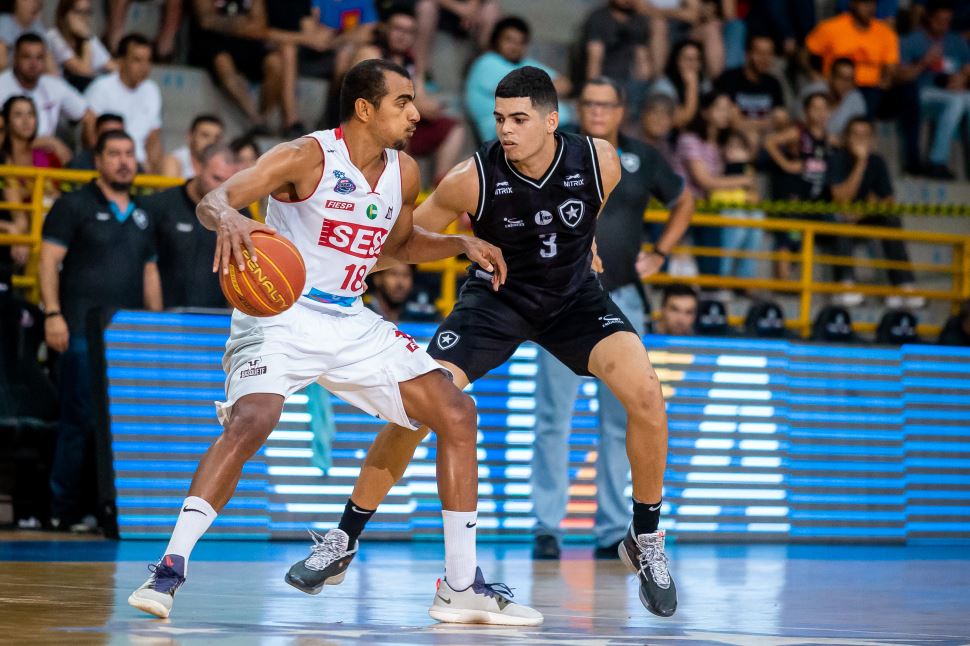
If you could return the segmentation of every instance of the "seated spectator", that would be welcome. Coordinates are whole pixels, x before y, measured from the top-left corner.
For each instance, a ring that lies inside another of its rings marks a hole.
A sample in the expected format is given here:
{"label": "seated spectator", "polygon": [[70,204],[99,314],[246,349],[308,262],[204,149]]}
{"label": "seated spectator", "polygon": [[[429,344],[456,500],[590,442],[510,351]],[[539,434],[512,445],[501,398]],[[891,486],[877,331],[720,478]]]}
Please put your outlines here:
{"label": "seated spectator", "polygon": [[918,321],[915,315],[910,312],[903,310],[894,309],[888,311],[882,316],[876,329],[875,342],[879,344],[890,345],[899,345],[916,343],[920,342],[917,331]]}
{"label": "seated spectator", "polygon": [[804,104],[805,99],[814,94],[821,93],[827,93],[830,99],[830,113],[826,126],[826,131],[829,136],[841,138],[849,121],[854,118],[865,116],[867,110],[865,100],[855,83],[855,64],[850,58],[838,58],[832,64],[828,73],[828,80],[819,79],[806,85],[800,93],[800,98]]}
{"label": "seated spectator", "polygon": [[[171,60],[175,52],[175,40],[182,22],[182,0],[164,0],[159,23],[158,33],[155,39],[153,48],[155,57],[159,62],[166,62]],[[128,11],[132,0],[107,0],[107,41],[112,51],[116,50],[124,34]]]}
{"label": "seated spectator", "polygon": [[12,12],[0,14],[0,69],[6,69],[10,62],[10,54],[20,36],[27,34],[32,34],[43,37],[47,30],[43,23],[41,14],[42,10],[42,2],[38,0],[12,0]]}
{"label": "seated spectator", "polygon": [[211,114],[203,114],[194,118],[187,136],[187,143],[164,157],[161,169],[161,175],[189,179],[198,175],[202,164],[202,154],[205,149],[214,144],[221,142],[224,132],[224,124],[220,118]]}
{"label": "seated spectator", "polygon": [[[828,167],[828,182],[834,201],[843,203],[856,202],[880,203],[890,205],[894,203],[893,185],[886,163],[882,156],[874,151],[874,131],[872,123],[863,118],[856,118],[849,122],[844,138],[844,147],[834,151]],[[880,226],[899,229],[903,226],[897,216],[877,214],[862,216],[847,216],[848,220],[860,225]],[[900,240],[882,239],[880,242],[885,258],[896,262],[909,263],[909,256],[904,242]],[[891,284],[906,291],[914,290],[914,275],[910,269],[890,269],[888,273]],[[918,296],[891,296],[886,299],[887,306],[894,309],[905,307],[912,310],[925,306],[925,298]],[[847,306],[858,302],[845,302]],[[851,267],[847,274],[852,275]]]}
{"label": "seated spectator", "polygon": [[786,124],[788,116],[784,106],[784,96],[781,83],[771,72],[774,66],[774,43],[770,37],[762,35],[751,35],[747,40],[745,64],[739,68],[728,70],[715,80],[714,85],[717,90],[728,94],[738,108],[738,117],[734,126],[745,132],[752,141],[758,141],[763,134],[770,130],[776,130]]}
{"label": "seated spectator", "polygon": [[747,336],[762,338],[786,338],[787,334],[784,314],[780,307],[774,302],[766,301],[753,303],[749,309],[745,319],[744,331]]}
{"label": "seated spectator", "polygon": [[[495,88],[503,77],[510,72],[524,66],[538,67],[548,73],[560,96],[567,96],[572,88],[569,79],[526,55],[530,36],[530,27],[522,18],[511,16],[502,19],[495,26],[491,40],[491,50],[478,57],[472,64],[467,75],[464,92],[465,105],[480,140],[487,141],[495,138],[495,122],[493,114]],[[569,124],[571,120],[566,107],[560,104],[560,125]]]}
{"label": "seated spectator", "polygon": [[[158,257],[157,261],[162,287],[164,308],[198,307],[203,308],[226,308],[227,304],[221,289],[218,275],[212,272],[212,260],[215,254],[216,233],[200,225],[195,213],[196,207],[203,197],[234,175],[238,168],[230,147],[214,142],[202,151],[199,173],[183,184],[161,191],[142,200],[141,204],[151,219]],[[241,209],[241,213],[250,217],[248,209]]]}
{"label": "seated spectator", "polygon": [[629,111],[634,116],[638,113],[652,72],[648,47],[648,26],[646,18],[636,11],[636,0],[609,0],[605,5],[593,11],[588,17],[583,27],[583,40],[585,59],[585,79],[588,80],[605,76],[621,84],[628,99]]}
{"label": "seated spectator", "polygon": [[673,100],[668,95],[658,93],[648,95],[641,111],[641,133],[644,140],[657,149],[668,163],[673,164],[674,152],[672,148],[673,122],[676,106]]}
{"label": "seated spectator", "polygon": [[55,17],[55,26],[49,30],[46,35],[48,46],[65,80],[79,90],[83,92],[94,77],[102,73],[115,71],[117,67],[108,51],[97,36],[93,34],[92,19],[92,0],[59,0]]}
{"label": "seated spectator", "polygon": [[[265,0],[193,0],[190,24],[190,37],[189,64],[208,69],[217,85],[225,91],[251,124],[253,135],[268,135],[267,118],[281,102],[283,79],[282,57],[278,51],[271,51],[266,43],[267,21]],[[248,84],[262,82],[259,108],[252,100]]]}
{"label": "seated spectator", "polygon": [[674,283],[667,286],[663,291],[659,316],[653,323],[653,333],[675,336],[689,336],[694,334],[698,308],[698,297],[696,291],[691,287],[684,284]]}
{"label": "seated spectator", "polygon": [[665,94],[675,101],[674,127],[680,129],[688,125],[697,115],[700,96],[708,92],[712,87],[704,67],[702,46],[697,41],[687,40],[679,43],[675,46],[666,66],[665,75],[656,82],[650,92]]}
{"label": "seated spectator", "polygon": [[53,139],[62,113],[72,121],[81,121],[83,140],[87,144],[93,141],[95,116],[80,93],[62,79],[45,73],[46,48],[42,37],[30,32],[18,38],[15,45],[13,67],[0,74],[0,103],[13,96],[29,96],[38,109],[38,124],[36,146],[41,147],[48,143],[55,147],[65,145]]}
{"label": "seated spectator", "polygon": [[[696,199],[709,199],[713,191],[738,189],[747,190],[754,186],[754,178],[750,175],[725,176],[725,164],[720,147],[722,138],[729,127],[734,108],[732,101],[726,94],[713,92],[704,95],[701,100],[699,112],[678,139],[675,156],[675,168],[686,180]],[[719,228],[692,226],[694,246],[720,248],[722,244],[722,234]],[[720,275],[720,258],[703,255],[697,258],[698,272],[707,275]]]}
{"label": "seated spectator", "polygon": [[835,305],[828,305],[819,312],[813,323],[810,339],[816,341],[843,343],[851,343],[858,340],[852,326],[852,320],[848,310],[841,306]]}
{"label": "seated spectator", "polygon": [[244,136],[232,140],[229,145],[235,156],[236,162],[240,170],[244,170],[253,166],[261,154],[261,150],[253,138]]}
{"label": "seated spectator", "polygon": [[639,3],[642,12],[650,19],[650,34],[649,38],[651,58],[657,69],[663,69],[667,64],[670,43],[676,43],[688,38],[702,43],[705,57],[705,65],[710,74],[716,76],[724,70],[725,52],[720,11],[722,5],[734,3],[712,0],[646,0]]}
{"label": "seated spectator", "polygon": [[358,52],[355,63],[372,58],[383,58],[404,67],[413,77],[415,93],[415,104],[422,118],[408,144],[407,152],[416,157],[434,156],[435,162],[432,180],[434,186],[457,163],[465,141],[466,130],[463,124],[445,114],[446,106],[428,91],[424,79],[417,76],[414,60],[410,53],[415,45],[416,21],[412,13],[399,9],[392,9],[379,27],[376,44],[363,47]]}
{"label": "seated spectator", "polygon": [[88,86],[85,96],[92,110],[97,114],[108,112],[119,114],[124,118],[125,130],[135,142],[137,161],[150,173],[160,172],[163,153],[161,138],[161,94],[158,84],[149,77],[151,70],[151,44],[145,37],[133,33],[123,38],[118,48],[119,64],[117,72],[98,78]]}
{"label": "seated spectator", "polygon": [[868,118],[874,118],[877,114],[885,90],[889,87],[895,75],[896,66],[899,62],[899,46],[897,34],[882,21],[874,18],[877,3],[870,0],[850,0],[848,11],[818,24],[806,38],[805,43],[810,53],[821,58],[824,73],[828,74],[834,60],[844,57],[852,59],[856,66],[856,82],[866,101]]}
{"label": "seated spectator", "polygon": [[938,339],[938,343],[942,345],[963,346],[970,346],[970,301],[965,301],[962,306],[959,313],[949,318],[946,322],[942,330]]}
{"label": "seated spectator", "polygon": [[710,299],[705,299],[698,303],[698,312],[695,324],[695,334],[703,336],[725,336],[735,334],[729,323],[727,311],[723,303],[718,300]]}
{"label": "seated spectator", "polygon": [[366,306],[388,321],[396,324],[406,317],[406,306],[412,294],[414,283],[414,266],[403,264],[399,264],[384,270],[373,274],[370,278],[373,289],[367,291],[370,296]]}
{"label": "seated spectator", "polygon": [[902,39],[900,44],[902,65],[898,76],[902,82],[916,82],[924,117],[932,117],[934,122],[934,137],[928,156],[929,164],[925,170],[927,176],[951,181],[956,177],[948,168],[952,141],[962,121],[970,118],[970,47],[965,39],[951,29],[953,14],[953,3],[939,0],[932,0],[927,6],[923,25]]}
{"label": "seated spectator", "polygon": [[460,38],[472,37],[479,51],[487,50],[494,28],[501,15],[501,7],[498,0],[418,0],[405,4],[413,4],[418,23],[417,46],[414,52],[416,72],[416,77],[425,77],[430,70],[430,53],[436,31],[440,29]]}
{"label": "seated spectator", "polygon": [[[124,131],[124,121],[121,116],[113,113],[103,113],[96,118],[95,123],[95,137],[99,138],[103,133],[116,130],[119,131]],[[70,161],[67,165],[67,168],[78,170],[96,170],[93,150],[89,148],[82,148]],[[143,172],[139,166],[138,172]]]}

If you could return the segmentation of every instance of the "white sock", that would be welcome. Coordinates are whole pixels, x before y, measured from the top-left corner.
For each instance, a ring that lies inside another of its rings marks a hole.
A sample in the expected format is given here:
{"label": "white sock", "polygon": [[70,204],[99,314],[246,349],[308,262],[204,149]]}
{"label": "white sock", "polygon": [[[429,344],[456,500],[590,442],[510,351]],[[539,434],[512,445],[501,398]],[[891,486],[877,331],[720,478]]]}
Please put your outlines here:
{"label": "white sock", "polygon": [[170,554],[182,556],[185,562],[185,571],[183,577],[187,572],[189,557],[196,543],[207,530],[218,515],[208,502],[198,497],[190,496],[185,499],[170,540],[164,554]]}
{"label": "white sock", "polygon": [[468,588],[474,581],[477,566],[476,541],[477,511],[467,512],[461,512],[442,510],[443,519],[445,550],[445,571],[447,582],[454,590],[459,591]]}

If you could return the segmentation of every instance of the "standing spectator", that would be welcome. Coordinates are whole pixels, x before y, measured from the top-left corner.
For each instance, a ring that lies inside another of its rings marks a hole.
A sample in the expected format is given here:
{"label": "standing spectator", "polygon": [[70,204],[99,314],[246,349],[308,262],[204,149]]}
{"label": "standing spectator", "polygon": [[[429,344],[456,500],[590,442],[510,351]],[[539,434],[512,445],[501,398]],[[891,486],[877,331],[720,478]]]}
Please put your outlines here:
{"label": "standing spectator", "polygon": [[466,129],[461,123],[445,114],[445,104],[427,91],[426,81],[417,75],[414,60],[410,53],[414,47],[417,28],[414,15],[402,9],[392,9],[380,25],[376,44],[364,47],[358,52],[355,63],[372,58],[381,58],[392,61],[408,70],[414,82],[415,104],[421,114],[421,118],[408,144],[407,152],[416,157],[434,156],[433,185],[437,183],[457,162],[466,138]]}
{"label": "standing spectator", "polygon": [[[115,130],[124,131],[124,119],[119,115],[111,113],[103,113],[96,118],[95,123],[95,135],[96,139],[106,132]],[[66,167],[77,170],[96,170],[95,161],[93,148],[82,148],[71,160]]]}
{"label": "standing spectator", "polygon": [[[164,308],[194,307],[211,308],[226,308],[227,304],[221,289],[218,276],[212,272],[212,259],[215,255],[216,233],[201,226],[195,214],[195,209],[201,199],[228,179],[237,171],[234,155],[227,145],[213,143],[202,151],[199,173],[182,185],[166,189],[144,199],[141,203],[152,223],[158,257],[157,262],[161,280]],[[245,209],[241,212],[249,216]]]}
{"label": "standing spectator", "polygon": [[[952,140],[964,118],[970,119],[970,47],[964,38],[952,31],[953,7],[950,2],[934,0],[927,5],[923,26],[902,39],[900,46],[902,63],[899,75],[901,82],[916,82],[924,116],[935,116],[935,121],[933,142],[928,155],[929,165],[925,170],[927,175],[938,179],[953,180],[956,176],[948,169]],[[921,126],[918,122],[910,125],[916,129]]]}
{"label": "standing spectator", "polygon": [[97,179],[57,200],[44,222],[39,271],[40,290],[45,312],[45,336],[49,349],[60,353],[60,397],[61,417],[51,477],[53,525],[63,529],[75,524],[84,514],[84,500],[94,484],[83,479],[84,465],[92,456],[94,410],[87,347],[86,322],[90,311],[97,308],[134,308],[161,309],[161,292],[149,219],[133,200],[129,192],[136,168],[134,142],[124,132],[108,132],[99,139],[96,148]]}
{"label": "standing spectator", "polygon": [[711,84],[704,67],[702,46],[698,41],[684,40],[675,46],[665,69],[665,75],[653,86],[652,92],[669,95],[676,105],[674,116],[674,127],[679,129],[684,127],[696,117],[698,109],[700,96],[711,89]]}
{"label": "standing spectator", "polygon": [[720,3],[715,0],[640,0],[641,11],[650,18],[650,48],[652,60],[657,69],[664,69],[668,62],[668,54],[670,43],[677,43],[689,38],[703,43],[702,51],[705,56],[705,65],[712,77],[720,74],[724,70],[725,53],[720,12]]}
{"label": "standing spectator", "polygon": [[[843,203],[856,202],[866,202],[890,205],[894,203],[893,186],[887,165],[882,156],[874,152],[874,129],[872,123],[863,118],[857,118],[849,121],[844,138],[844,148],[836,150],[833,154],[828,169],[829,174],[828,181],[834,201]],[[909,256],[904,241],[883,239],[880,243],[886,259],[898,262],[909,263]],[[857,224],[902,229],[902,224],[897,216],[877,214],[860,217],[848,216]],[[914,290],[914,274],[908,269],[890,269],[888,273],[891,284],[906,291]],[[918,308],[925,306],[925,298],[917,296],[904,297],[892,296],[886,299],[887,306],[895,310],[901,307]],[[850,305],[859,303],[851,302],[841,304]]]}
{"label": "standing spectator", "polygon": [[86,89],[85,96],[95,114],[109,112],[123,115],[126,131],[136,143],[136,159],[150,173],[160,172],[163,153],[161,139],[161,93],[157,83],[149,77],[151,70],[151,44],[143,35],[131,34],[123,38],[118,46],[119,70],[96,80]]}
{"label": "standing spectator", "polygon": [[160,175],[189,179],[197,176],[202,168],[202,152],[210,146],[221,142],[224,134],[224,124],[220,118],[211,114],[203,114],[194,118],[187,136],[187,143],[164,157]]}
{"label": "standing spectator", "polygon": [[92,0],[59,0],[55,16],[55,26],[48,31],[46,36],[49,48],[65,79],[80,91],[84,91],[89,83],[99,74],[113,71],[117,68],[108,51],[97,36],[93,34],[92,19]]}
{"label": "standing spectator", "polygon": [[[154,53],[157,60],[162,61],[167,61],[171,59],[175,50],[175,41],[183,18],[183,0],[164,0],[161,18],[157,35],[154,45]],[[107,0],[108,15],[107,40],[112,50],[116,50],[123,36],[131,0]]]}
{"label": "standing spectator", "polygon": [[414,52],[417,76],[424,77],[429,70],[430,53],[436,31],[440,29],[460,38],[472,36],[479,51],[485,50],[489,45],[489,39],[501,14],[501,8],[498,0],[417,0],[414,4],[418,23],[417,46]]}
{"label": "standing spectator", "polygon": [[889,26],[874,17],[877,3],[873,0],[850,0],[847,12],[819,23],[806,38],[805,43],[810,53],[821,58],[824,73],[828,74],[834,60],[843,57],[851,58],[856,66],[856,82],[866,101],[867,114],[870,119],[876,116],[884,93],[893,80],[899,59],[899,44],[897,35]]}
{"label": "standing spectator", "polygon": [[[538,67],[549,74],[559,95],[567,96],[572,88],[568,78],[535,60],[526,57],[530,36],[530,27],[522,18],[511,16],[498,21],[493,31],[491,41],[491,50],[478,57],[470,67],[465,85],[464,95],[465,105],[481,142],[495,138],[495,124],[492,111],[494,103],[494,92],[500,80],[511,71],[526,66]],[[560,124],[570,123],[569,113],[564,106],[560,105]]]}
{"label": "standing spectator", "polygon": [[406,264],[399,264],[384,270],[373,274],[370,278],[372,289],[367,292],[370,296],[366,306],[391,323],[398,324],[406,314],[407,304],[412,294],[414,286],[414,267]]}
{"label": "standing spectator", "polygon": [[0,69],[6,68],[9,63],[9,53],[21,35],[32,34],[43,37],[46,31],[41,16],[42,4],[40,0],[13,0],[13,12],[0,14]]}
{"label": "standing spectator", "polygon": [[639,110],[646,87],[652,74],[648,45],[648,27],[646,19],[636,11],[636,0],[609,0],[606,5],[593,11],[584,24],[585,76],[587,80],[604,76],[622,83],[630,100],[630,107],[635,116]]}
{"label": "standing spectator", "polygon": [[866,104],[862,94],[855,85],[855,64],[850,58],[839,58],[832,63],[828,76],[828,82],[820,79],[805,86],[800,95],[803,104],[808,97],[817,93],[827,93],[830,99],[830,115],[825,128],[828,135],[834,137],[841,137],[850,120],[857,117],[864,117],[866,113]]}
{"label": "standing spectator", "polygon": [[36,34],[28,33],[17,38],[14,50],[14,60],[12,68],[0,74],[0,102],[16,95],[23,95],[32,98],[38,110],[38,141],[34,145],[42,145],[45,139],[53,138],[62,113],[72,120],[81,122],[83,141],[93,142],[95,116],[80,93],[63,80],[45,73],[46,48],[43,39]]}
{"label": "standing spectator", "polygon": [[775,59],[773,40],[767,36],[754,34],[749,36],[746,45],[746,58],[744,66],[726,71],[713,83],[719,91],[727,93],[738,107],[739,116],[735,126],[744,131],[752,141],[756,141],[770,129],[776,129],[785,123],[787,116],[784,106],[784,96],[781,82],[771,74]]}
{"label": "standing spectator", "polygon": [[[610,141],[620,156],[621,178],[599,216],[596,235],[597,254],[602,261],[601,284],[641,336],[644,331],[644,299],[641,280],[659,271],[671,250],[687,229],[693,213],[693,200],[683,181],[653,147],[621,134],[625,102],[622,86],[611,79],[601,77],[587,81],[579,96],[579,115],[582,134]],[[532,472],[532,487],[536,522],[533,558],[559,558],[562,533],[559,526],[566,513],[568,478],[568,440],[575,397],[581,378],[543,349],[539,353],[536,389],[536,422]],[[597,508],[595,529],[597,558],[617,558],[617,548],[629,524],[628,498],[624,495],[629,464],[625,452],[627,416],[620,402],[605,388],[599,388],[600,439],[596,467]],[[643,214],[652,195],[671,210],[667,225],[650,254],[642,254]]]}
{"label": "standing spectator", "polygon": [[676,107],[674,101],[668,95],[656,93],[647,96],[641,112],[641,127],[644,140],[659,151],[666,162],[673,165],[674,153],[672,146],[673,121]]}
{"label": "standing spectator", "polygon": [[[719,145],[731,122],[734,106],[727,93],[711,92],[702,97],[698,114],[678,139],[675,156],[678,170],[685,178],[695,198],[709,199],[713,191],[720,190],[739,189],[748,190],[754,186],[754,179],[748,174],[725,176],[725,164]],[[693,227],[694,244],[698,246],[718,248],[722,246],[721,230],[713,227]],[[703,255],[696,260],[700,274],[718,275],[720,270],[720,258]]]}
{"label": "standing spectator", "polygon": [[653,333],[674,336],[691,336],[695,334],[695,325],[698,313],[699,299],[695,289],[685,284],[674,283],[667,286],[663,291],[659,317],[653,324]]}

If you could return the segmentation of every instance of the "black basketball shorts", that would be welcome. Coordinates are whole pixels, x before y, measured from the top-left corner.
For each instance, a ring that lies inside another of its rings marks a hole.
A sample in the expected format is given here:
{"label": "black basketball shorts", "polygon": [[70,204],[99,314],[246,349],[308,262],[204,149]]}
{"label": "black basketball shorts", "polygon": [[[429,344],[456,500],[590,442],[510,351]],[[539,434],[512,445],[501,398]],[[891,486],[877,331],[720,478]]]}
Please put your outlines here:
{"label": "black basketball shorts", "polygon": [[527,319],[505,299],[491,289],[490,282],[473,278],[468,280],[463,287],[455,308],[439,327],[429,345],[428,351],[433,359],[453,363],[473,382],[509,359],[521,343],[531,340],[543,347],[578,375],[590,376],[588,365],[591,352],[598,342],[616,332],[637,332],[592,274],[558,313],[544,320],[534,321]]}

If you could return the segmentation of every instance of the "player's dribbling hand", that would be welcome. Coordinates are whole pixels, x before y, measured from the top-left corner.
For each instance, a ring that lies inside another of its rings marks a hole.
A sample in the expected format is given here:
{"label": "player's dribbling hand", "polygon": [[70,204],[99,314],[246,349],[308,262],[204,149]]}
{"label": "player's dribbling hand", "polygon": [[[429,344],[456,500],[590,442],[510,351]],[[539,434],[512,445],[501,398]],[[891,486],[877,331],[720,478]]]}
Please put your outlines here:
{"label": "player's dribbling hand", "polygon": [[502,252],[498,247],[477,238],[469,236],[462,236],[464,245],[464,251],[468,258],[479,265],[483,270],[492,274],[492,287],[494,291],[498,291],[499,287],[505,283],[507,272],[507,267]]}
{"label": "player's dribbling hand", "polygon": [[243,254],[243,247],[248,251],[250,258],[256,260],[256,254],[251,238],[251,234],[258,231],[275,234],[276,230],[269,226],[247,218],[235,211],[231,211],[220,218],[217,229],[217,240],[213,268],[213,273],[221,269],[222,273],[228,273],[229,263],[233,261],[237,264],[239,270],[243,271],[245,267],[245,260]]}

